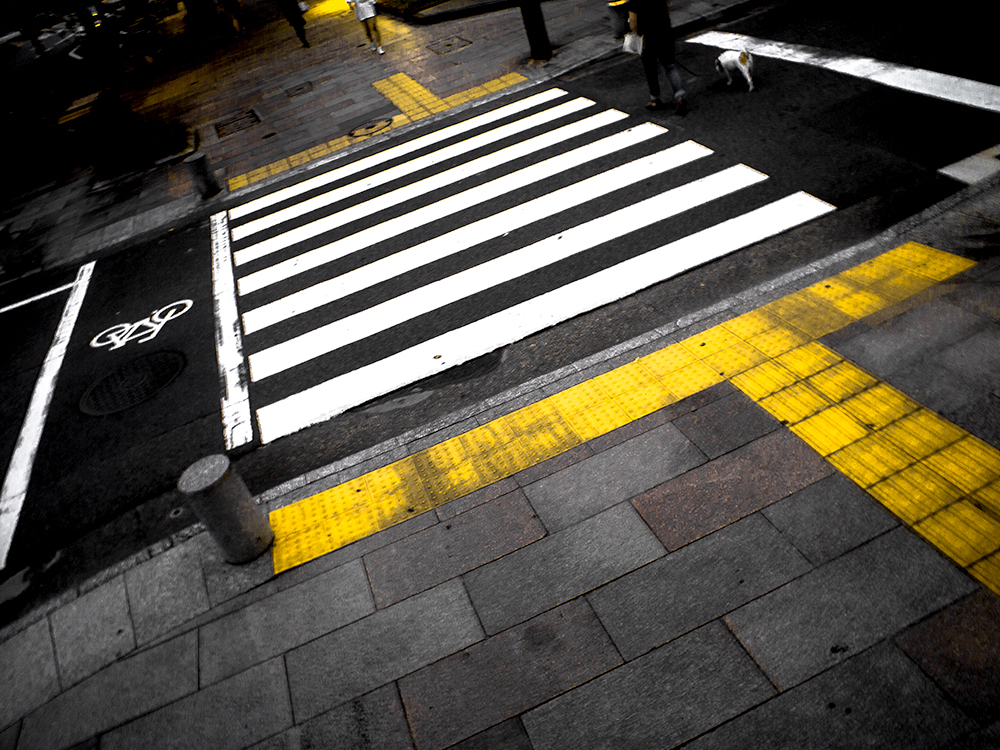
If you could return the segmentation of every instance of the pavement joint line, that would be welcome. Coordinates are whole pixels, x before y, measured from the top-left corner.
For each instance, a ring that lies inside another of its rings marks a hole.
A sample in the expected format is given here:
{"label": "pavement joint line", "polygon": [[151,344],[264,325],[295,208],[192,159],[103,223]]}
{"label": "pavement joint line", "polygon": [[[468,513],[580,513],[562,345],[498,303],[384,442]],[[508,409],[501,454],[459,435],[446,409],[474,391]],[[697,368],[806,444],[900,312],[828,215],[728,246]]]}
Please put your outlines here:
{"label": "pavement joint line", "polygon": [[[821,337],[892,306],[977,265],[973,262],[911,241],[623,365],[615,367],[491,421],[270,513],[276,539],[271,554],[277,574],[513,475],[728,379],[895,515],[914,519],[908,525],[977,580],[1000,594],[1000,451],[944,420],[818,342]],[[925,496],[941,483],[960,488],[926,512],[914,513],[912,485],[922,482]],[[881,413],[891,414],[880,426]],[[876,387],[879,398],[869,397]]]}

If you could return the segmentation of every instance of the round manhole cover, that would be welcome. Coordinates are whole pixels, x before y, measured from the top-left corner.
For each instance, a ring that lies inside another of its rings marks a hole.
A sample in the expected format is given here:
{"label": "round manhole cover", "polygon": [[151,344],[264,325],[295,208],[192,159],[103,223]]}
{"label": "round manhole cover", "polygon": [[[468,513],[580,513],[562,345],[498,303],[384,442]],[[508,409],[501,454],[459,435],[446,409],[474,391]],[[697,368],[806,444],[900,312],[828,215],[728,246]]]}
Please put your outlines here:
{"label": "round manhole cover", "polygon": [[185,356],[179,352],[161,351],[131,360],[89,387],[80,400],[80,408],[83,413],[94,416],[103,416],[127,410],[147,400],[170,384],[180,375],[186,364]]}

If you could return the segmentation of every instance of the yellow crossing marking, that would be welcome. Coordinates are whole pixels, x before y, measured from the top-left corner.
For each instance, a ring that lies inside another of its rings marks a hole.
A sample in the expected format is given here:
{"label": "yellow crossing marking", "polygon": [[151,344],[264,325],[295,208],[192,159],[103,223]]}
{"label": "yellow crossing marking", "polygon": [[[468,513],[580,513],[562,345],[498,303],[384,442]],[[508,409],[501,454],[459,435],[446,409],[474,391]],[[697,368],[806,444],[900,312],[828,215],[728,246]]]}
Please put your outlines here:
{"label": "yellow crossing marking", "polygon": [[510,73],[498,78],[462,91],[444,98],[440,98],[405,74],[398,74],[372,84],[375,89],[389,100],[401,113],[393,118],[387,127],[371,134],[355,135],[345,135],[247,173],[228,179],[228,190],[232,192],[307,163],[330,155],[376,134],[382,134],[397,128],[526,81],[526,77],[516,73]]}
{"label": "yellow crossing marking", "polygon": [[851,363],[815,339],[883,309],[974,265],[971,261],[910,242],[851,269],[587,381],[340,486],[272,512],[276,574],[493,483],[727,379],[795,433],[852,480],[986,586],[1000,594],[1000,452]]}

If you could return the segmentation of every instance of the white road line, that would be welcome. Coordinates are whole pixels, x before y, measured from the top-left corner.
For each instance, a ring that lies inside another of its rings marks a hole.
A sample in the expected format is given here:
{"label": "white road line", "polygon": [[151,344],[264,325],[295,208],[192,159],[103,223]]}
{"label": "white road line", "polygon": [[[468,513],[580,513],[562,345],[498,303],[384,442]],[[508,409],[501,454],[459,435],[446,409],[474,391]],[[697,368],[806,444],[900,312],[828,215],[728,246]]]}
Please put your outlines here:
{"label": "white road line", "polygon": [[745,49],[755,55],[819,67],[906,91],[994,112],[1000,112],[1000,87],[980,82],[902,65],[815,47],[771,41],[738,34],[712,31],[696,36],[686,41],[722,49]]}
{"label": "white road line", "polygon": [[359,369],[317,385],[257,410],[262,439],[265,444],[329,418],[408,384],[490,352],[570,318],[616,300],[832,211],[835,207],[804,193],[797,193],[777,201],[520,304]]}
{"label": "white road line", "polygon": [[25,501],[32,470],[59,372],[95,266],[92,262],[81,267],[73,284],[52,342],[40,370],[16,444],[0,495],[0,569],[5,567],[21,510]]}
{"label": "white road line", "polygon": [[[507,164],[517,159],[625,119],[628,115],[614,110],[608,110],[529,139],[437,174],[409,184],[349,207],[279,236],[237,251],[234,255],[234,262],[239,266],[321,233],[373,215],[409,200],[427,195],[432,196],[438,191],[484,171]],[[305,253],[279,264],[285,269],[301,264],[314,263],[328,251],[336,242],[315,249],[314,254]],[[241,296],[256,288],[253,282],[240,280]]]}
{"label": "white road line", "polygon": [[2,313],[16,309],[31,303],[68,290],[74,286],[74,283],[69,283],[50,290],[19,302],[13,303],[4,307],[0,308],[0,313]]}
{"label": "white road line", "polygon": [[[247,335],[269,326],[446,257],[576,206],[612,193],[640,180],[675,168],[711,154],[711,150],[692,141],[687,141],[652,155],[612,169],[454,230],[288,296],[244,313],[244,330]],[[616,141],[612,135],[601,153],[609,149],[614,153]],[[498,184],[500,180],[481,187],[489,188]],[[651,129],[663,131],[652,124]]]}
{"label": "white road line", "polygon": [[[569,229],[495,259],[414,290],[251,355],[249,359],[251,378],[255,382],[427,313],[517,278],[599,245],[767,179],[766,175],[743,165],[737,165]],[[640,168],[633,163],[633,169],[637,174]]]}
{"label": "white road line", "polygon": [[650,122],[637,126],[535,164],[455,195],[420,208],[250,274],[238,280],[238,289],[242,296],[274,284],[409,231],[541,180],[613,153],[617,153],[631,146],[666,132],[664,128]]}
{"label": "white road line", "polygon": [[[252,234],[298,218],[308,213],[347,199],[457,157],[493,144],[498,141],[575,113],[594,105],[593,101],[582,97],[515,121],[374,174],[369,177],[326,192],[232,229],[232,238],[237,242]],[[315,221],[240,251],[235,258],[238,265],[342,225],[335,217],[343,215],[344,211]],[[502,165],[523,143],[472,161],[443,173],[453,177],[444,184],[490,168],[496,158]],[[438,175],[400,189],[404,193],[408,189],[443,176]],[[627,116],[623,113],[618,113],[623,118]],[[466,171],[475,168],[473,172]]]}
{"label": "white road line", "polygon": [[229,450],[252,441],[253,435],[246,371],[244,360],[234,276],[230,251],[227,217],[225,213],[216,213],[211,218],[212,253],[216,351],[222,390],[221,405],[225,447]]}
{"label": "white road line", "polygon": [[253,200],[229,210],[229,219],[235,220],[358,173],[477,128],[567,95],[565,91],[557,88],[545,91],[466,120],[392,147],[353,162]]}

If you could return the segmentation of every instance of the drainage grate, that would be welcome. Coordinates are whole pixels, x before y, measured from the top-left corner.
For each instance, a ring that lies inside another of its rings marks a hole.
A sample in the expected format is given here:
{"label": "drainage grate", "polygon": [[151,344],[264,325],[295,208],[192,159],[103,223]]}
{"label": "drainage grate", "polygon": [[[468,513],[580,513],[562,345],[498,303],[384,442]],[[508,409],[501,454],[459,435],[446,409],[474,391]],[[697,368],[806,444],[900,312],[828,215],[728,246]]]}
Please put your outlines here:
{"label": "drainage grate", "polygon": [[289,98],[293,98],[302,94],[308,93],[313,90],[313,85],[311,81],[308,81],[284,91]]}
{"label": "drainage grate", "polygon": [[392,123],[392,119],[383,119],[363,124],[354,128],[349,133],[350,137],[357,138],[373,135],[389,127]]}
{"label": "drainage grate", "polygon": [[127,410],[147,400],[165,388],[179,376],[187,363],[183,354],[171,351],[160,351],[131,360],[89,387],[80,400],[80,410],[89,416],[105,416]]}
{"label": "drainage grate", "polygon": [[218,136],[221,139],[246,130],[262,122],[259,114],[252,109],[215,124],[215,128]]}
{"label": "drainage grate", "polygon": [[428,45],[428,49],[440,55],[446,54],[455,51],[471,44],[471,41],[465,39],[457,36],[451,36]]}

